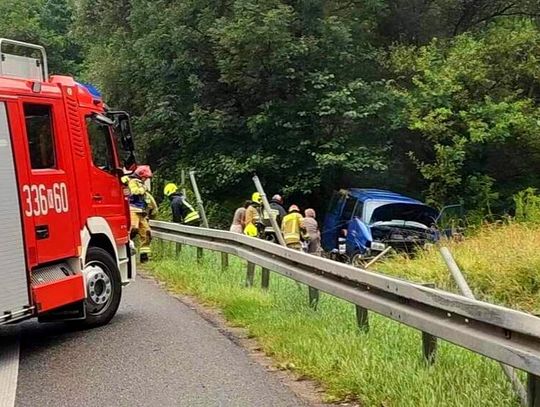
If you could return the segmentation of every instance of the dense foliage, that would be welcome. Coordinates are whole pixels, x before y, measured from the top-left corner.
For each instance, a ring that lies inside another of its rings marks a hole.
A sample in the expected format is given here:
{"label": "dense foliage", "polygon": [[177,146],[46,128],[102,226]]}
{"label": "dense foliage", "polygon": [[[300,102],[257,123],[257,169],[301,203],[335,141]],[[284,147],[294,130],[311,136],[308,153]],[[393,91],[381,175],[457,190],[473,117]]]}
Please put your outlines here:
{"label": "dense foliage", "polygon": [[215,203],[232,207],[252,193],[251,175],[258,173],[270,193],[282,192],[291,200],[324,208],[332,190],[350,186],[385,187],[427,199],[436,205],[461,201],[480,216],[513,208],[512,195],[527,187],[540,187],[540,31],[538,20],[540,5],[532,0],[366,0],[362,1],[298,0],[120,0],[112,2],[103,0],[4,0],[0,6],[0,34],[43,43],[49,47],[55,71],[74,72],[100,86],[110,105],[129,109],[135,117],[140,157],[158,170],[159,180],[179,180],[181,168],[197,169],[204,195]]}

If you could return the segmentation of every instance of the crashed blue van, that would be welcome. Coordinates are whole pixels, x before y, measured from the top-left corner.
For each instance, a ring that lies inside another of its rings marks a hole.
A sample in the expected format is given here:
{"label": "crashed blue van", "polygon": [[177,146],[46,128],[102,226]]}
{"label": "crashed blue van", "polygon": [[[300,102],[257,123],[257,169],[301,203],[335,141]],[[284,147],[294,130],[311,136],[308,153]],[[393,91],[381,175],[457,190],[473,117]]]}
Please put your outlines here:
{"label": "crashed blue van", "polygon": [[437,240],[438,234],[435,225],[439,216],[439,211],[417,200],[390,191],[374,189],[356,189],[352,188],[334,193],[324,222],[322,236],[322,246],[327,253],[344,252],[348,260],[354,264],[358,260],[374,257],[389,246],[398,251],[412,252],[415,248],[424,246]]}

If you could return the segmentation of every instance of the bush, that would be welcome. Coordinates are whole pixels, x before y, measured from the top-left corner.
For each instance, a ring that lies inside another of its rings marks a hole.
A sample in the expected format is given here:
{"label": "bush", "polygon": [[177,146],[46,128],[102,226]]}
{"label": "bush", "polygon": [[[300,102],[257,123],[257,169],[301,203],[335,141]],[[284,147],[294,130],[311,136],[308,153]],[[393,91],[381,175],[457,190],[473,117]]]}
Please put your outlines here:
{"label": "bush", "polygon": [[537,191],[535,188],[530,187],[526,189],[519,192],[513,196],[513,199],[516,207],[516,211],[515,216],[516,220],[523,222],[528,222],[538,224],[540,223],[540,196],[536,195]]}

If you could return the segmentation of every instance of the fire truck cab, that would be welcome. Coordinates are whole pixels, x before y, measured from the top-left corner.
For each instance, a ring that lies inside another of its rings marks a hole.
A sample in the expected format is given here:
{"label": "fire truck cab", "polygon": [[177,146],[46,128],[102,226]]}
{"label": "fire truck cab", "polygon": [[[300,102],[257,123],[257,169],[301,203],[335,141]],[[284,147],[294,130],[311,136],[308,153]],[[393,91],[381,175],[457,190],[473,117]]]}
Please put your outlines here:
{"label": "fire truck cab", "polygon": [[[77,83],[72,77],[48,75],[46,52],[43,47],[0,38],[0,325],[36,316],[42,321],[59,320],[76,320],[87,326],[98,326],[109,322],[118,309],[123,286],[136,278],[134,248],[129,237],[129,208],[126,191],[121,181],[126,169],[134,164],[132,135],[128,115],[124,112],[110,112],[94,88]],[[121,163],[120,156],[127,158]]]}

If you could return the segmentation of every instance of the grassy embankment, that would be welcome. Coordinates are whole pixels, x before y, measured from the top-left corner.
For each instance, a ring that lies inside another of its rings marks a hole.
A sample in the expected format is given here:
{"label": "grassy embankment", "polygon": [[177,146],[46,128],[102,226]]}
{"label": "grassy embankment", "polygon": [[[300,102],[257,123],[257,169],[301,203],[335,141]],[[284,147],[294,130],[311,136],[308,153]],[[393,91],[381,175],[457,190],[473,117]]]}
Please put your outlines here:
{"label": "grassy embankment", "polygon": [[[172,246],[165,245],[167,257],[152,263],[152,273],[176,292],[192,295],[207,305],[221,309],[231,325],[246,327],[250,334],[258,339],[265,352],[274,357],[277,365],[287,367],[299,375],[310,377],[321,383],[326,390],[328,400],[358,399],[366,407],[429,407],[433,406],[472,407],[518,407],[517,402],[496,363],[450,344],[442,343],[434,366],[428,367],[422,362],[419,332],[373,314],[370,319],[371,331],[365,335],[356,328],[353,305],[322,294],[319,309],[313,312],[307,305],[307,290],[273,273],[268,294],[258,288],[244,289],[245,262],[232,258],[228,272],[221,272],[218,255],[207,252],[201,265],[196,263],[194,249],[184,248],[179,259],[175,260]],[[540,256],[535,247],[535,242],[540,242],[540,232],[523,226],[509,226],[499,230],[489,230],[452,249],[467,275],[476,293],[501,303],[531,310],[538,309],[537,284],[540,279]],[[455,290],[436,251],[430,251],[413,260],[393,259],[381,266],[388,272],[424,281],[435,281],[439,286]]]}
{"label": "grassy embankment", "polygon": [[[533,313],[540,313],[540,228],[536,226],[517,223],[503,226],[486,226],[462,243],[451,243],[447,244],[478,299]],[[411,280],[423,282],[428,281],[436,283],[437,287],[450,291],[458,292],[436,247],[420,252],[413,260],[398,256],[383,263],[378,267],[380,271]]]}

